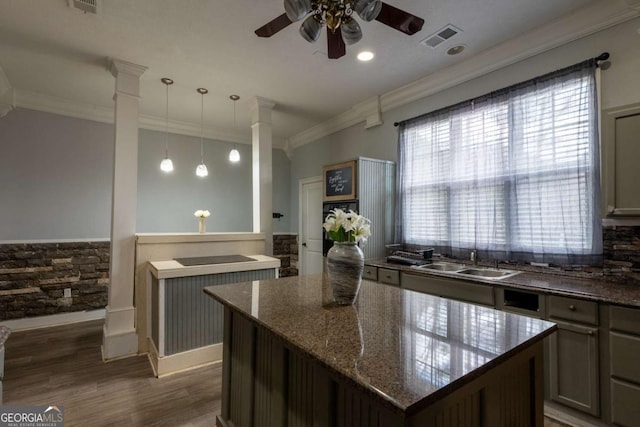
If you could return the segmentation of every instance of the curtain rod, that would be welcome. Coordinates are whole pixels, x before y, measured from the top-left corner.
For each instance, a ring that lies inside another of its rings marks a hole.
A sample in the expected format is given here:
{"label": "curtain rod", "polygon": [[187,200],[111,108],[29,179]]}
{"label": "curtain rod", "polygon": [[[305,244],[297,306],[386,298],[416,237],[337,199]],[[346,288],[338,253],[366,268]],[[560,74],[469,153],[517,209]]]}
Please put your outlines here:
{"label": "curtain rod", "polygon": [[[591,59],[595,61],[595,66],[599,68],[600,62],[608,60],[610,56],[609,52],[604,52],[602,53],[596,57],[595,57]],[[394,127],[398,127],[402,122],[394,122]]]}

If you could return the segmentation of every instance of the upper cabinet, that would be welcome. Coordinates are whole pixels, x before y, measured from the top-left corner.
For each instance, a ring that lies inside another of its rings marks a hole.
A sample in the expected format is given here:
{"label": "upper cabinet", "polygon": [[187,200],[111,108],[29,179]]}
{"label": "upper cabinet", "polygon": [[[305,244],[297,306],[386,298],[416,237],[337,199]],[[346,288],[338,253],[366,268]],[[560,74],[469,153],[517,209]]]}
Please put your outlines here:
{"label": "upper cabinet", "polygon": [[602,163],[604,214],[608,216],[640,216],[640,192],[637,187],[640,182],[640,169],[638,165],[640,161],[640,103],[603,111],[603,131],[602,135],[603,141],[603,159]]}

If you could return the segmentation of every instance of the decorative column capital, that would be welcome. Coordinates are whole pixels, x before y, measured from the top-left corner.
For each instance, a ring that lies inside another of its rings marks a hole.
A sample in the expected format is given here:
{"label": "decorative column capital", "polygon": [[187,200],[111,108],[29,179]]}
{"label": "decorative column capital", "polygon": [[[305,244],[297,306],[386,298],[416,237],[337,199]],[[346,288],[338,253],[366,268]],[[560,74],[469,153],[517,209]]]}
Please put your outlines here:
{"label": "decorative column capital", "polygon": [[252,121],[252,125],[259,123],[271,123],[271,113],[272,109],[276,106],[276,103],[268,99],[256,96],[250,102],[251,113]]}
{"label": "decorative column capital", "polygon": [[117,78],[120,73],[127,74],[137,77],[139,77],[149,68],[144,66],[113,58],[109,58],[109,64],[108,68],[112,75]]}

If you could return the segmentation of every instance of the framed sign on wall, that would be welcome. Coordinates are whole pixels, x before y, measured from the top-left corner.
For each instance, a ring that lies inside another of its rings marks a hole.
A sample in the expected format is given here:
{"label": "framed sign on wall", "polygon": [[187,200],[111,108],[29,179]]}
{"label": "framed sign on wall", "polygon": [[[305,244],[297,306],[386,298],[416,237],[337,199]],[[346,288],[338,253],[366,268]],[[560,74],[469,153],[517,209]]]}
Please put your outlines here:
{"label": "framed sign on wall", "polygon": [[352,200],[357,198],[356,191],[356,160],[323,167],[324,185],[323,200],[326,201]]}

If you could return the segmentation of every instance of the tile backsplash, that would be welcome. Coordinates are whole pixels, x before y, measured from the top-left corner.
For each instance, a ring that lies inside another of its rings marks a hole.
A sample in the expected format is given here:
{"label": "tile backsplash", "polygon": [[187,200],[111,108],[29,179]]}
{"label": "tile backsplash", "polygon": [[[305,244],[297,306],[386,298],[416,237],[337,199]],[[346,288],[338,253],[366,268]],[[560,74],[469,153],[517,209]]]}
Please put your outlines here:
{"label": "tile backsplash", "polygon": [[619,280],[640,284],[640,226],[605,225],[603,228],[603,246],[604,258],[603,275]]}

